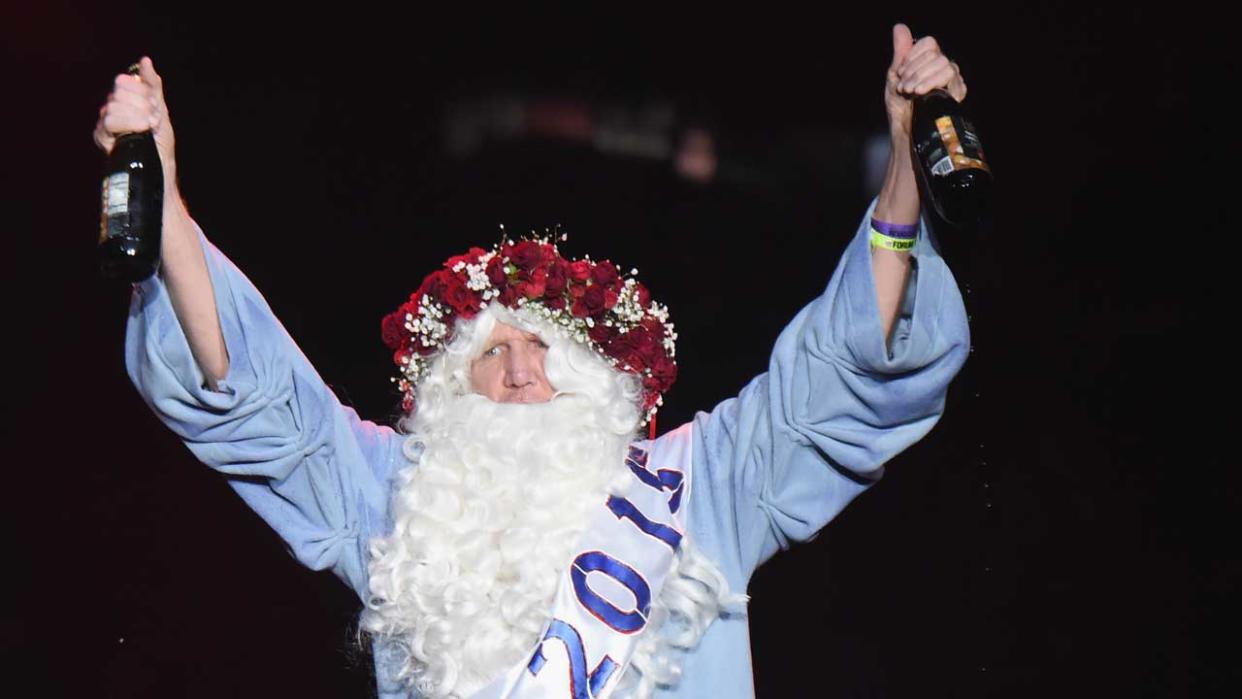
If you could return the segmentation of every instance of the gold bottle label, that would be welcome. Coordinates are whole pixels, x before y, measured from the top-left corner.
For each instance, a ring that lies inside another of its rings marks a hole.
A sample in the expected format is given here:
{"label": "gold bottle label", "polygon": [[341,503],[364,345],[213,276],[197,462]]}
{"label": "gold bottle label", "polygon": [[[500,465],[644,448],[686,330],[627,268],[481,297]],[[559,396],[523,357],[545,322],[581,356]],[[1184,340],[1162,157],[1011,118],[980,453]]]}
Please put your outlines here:
{"label": "gold bottle label", "polygon": [[969,168],[978,168],[990,173],[990,169],[985,161],[981,145],[969,124],[964,122],[958,125],[951,116],[941,116],[935,123],[947,154],[932,167],[933,175],[946,175],[954,171]]}

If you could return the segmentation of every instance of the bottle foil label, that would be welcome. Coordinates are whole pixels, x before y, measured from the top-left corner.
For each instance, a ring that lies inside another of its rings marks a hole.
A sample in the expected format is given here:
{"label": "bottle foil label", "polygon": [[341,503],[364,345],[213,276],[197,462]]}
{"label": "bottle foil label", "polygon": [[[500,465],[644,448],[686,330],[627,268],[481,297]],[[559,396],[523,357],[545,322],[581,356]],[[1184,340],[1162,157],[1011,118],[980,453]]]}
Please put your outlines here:
{"label": "bottle foil label", "polygon": [[107,216],[122,215],[128,213],[129,193],[129,172],[117,172],[105,178],[103,186],[103,203],[102,208]]}
{"label": "bottle foil label", "polygon": [[100,231],[100,244],[115,235],[119,235],[127,227],[125,217],[128,213],[129,195],[129,172],[118,172],[104,178],[102,189],[102,197]]}
{"label": "bottle foil label", "polygon": [[990,169],[986,163],[980,142],[972,125],[961,117],[942,116],[935,121],[945,151],[932,168],[933,174],[939,176],[947,175],[954,171],[969,168],[978,168],[990,173]]}

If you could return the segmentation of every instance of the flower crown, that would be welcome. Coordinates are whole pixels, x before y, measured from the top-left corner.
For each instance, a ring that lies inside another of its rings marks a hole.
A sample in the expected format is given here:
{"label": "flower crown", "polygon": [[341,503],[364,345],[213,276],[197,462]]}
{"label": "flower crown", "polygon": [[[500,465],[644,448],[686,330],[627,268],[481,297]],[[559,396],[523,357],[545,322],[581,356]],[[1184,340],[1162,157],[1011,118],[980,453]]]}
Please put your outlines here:
{"label": "flower crown", "polygon": [[573,260],[563,258],[549,237],[526,237],[514,243],[505,236],[489,253],[475,246],[464,254],[449,258],[440,269],[428,275],[406,303],[382,319],[382,340],[391,350],[400,374],[391,378],[403,395],[403,409],[408,412],[414,406],[414,388],[427,373],[435,356],[453,339],[456,319],[472,319],[492,301],[513,309],[526,309],[557,327],[574,340],[592,348],[616,368],[643,377],[643,425],[649,421],[663,402],[662,395],[676,381],[675,342],[677,337],[666,307],[653,301],[647,288],[635,279],[636,268],[626,278],[611,261],[594,262],[588,258]]}

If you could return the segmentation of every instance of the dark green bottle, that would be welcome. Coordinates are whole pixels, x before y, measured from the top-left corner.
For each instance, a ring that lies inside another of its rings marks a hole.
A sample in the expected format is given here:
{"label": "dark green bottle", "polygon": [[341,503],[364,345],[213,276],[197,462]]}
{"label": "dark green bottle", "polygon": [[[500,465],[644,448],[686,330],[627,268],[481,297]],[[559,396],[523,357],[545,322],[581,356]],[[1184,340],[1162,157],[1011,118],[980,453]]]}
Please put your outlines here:
{"label": "dark green bottle", "polygon": [[[108,158],[103,181],[99,240],[97,256],[100,272],[105,278],[137,282],[145,280],[157,271],[160,259],[164,185],[162,165],[152,131],[148,129],[144,131],[119,135]],[[139,64],[132,64],[127,72],[132,75],[139,76]]]}
{"label": "dark green bottle", "polygon": [[943,220],[960,228],[977,230],[982,217],[990,211],[992,191],[992,173],[986,162],[978,133],[962,105],[945,90],[938,88],[914,98],[911,131],[911,150],[923,197]]}

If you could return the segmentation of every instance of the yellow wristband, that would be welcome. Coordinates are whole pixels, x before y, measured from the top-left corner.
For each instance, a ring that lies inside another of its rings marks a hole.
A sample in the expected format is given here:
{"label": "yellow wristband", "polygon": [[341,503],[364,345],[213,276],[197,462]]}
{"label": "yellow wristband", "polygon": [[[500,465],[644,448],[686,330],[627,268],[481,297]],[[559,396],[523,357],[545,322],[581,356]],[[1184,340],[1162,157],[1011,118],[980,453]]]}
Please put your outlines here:
{"label": "yellow wristband", "polygon": [[872,227],[870,241],[871,245],[877,247],[901,252],[909,251],[915,246],[916,238],[896,238],[885,235]]}

